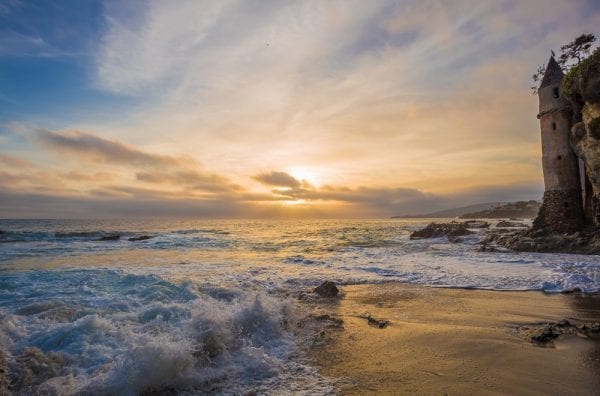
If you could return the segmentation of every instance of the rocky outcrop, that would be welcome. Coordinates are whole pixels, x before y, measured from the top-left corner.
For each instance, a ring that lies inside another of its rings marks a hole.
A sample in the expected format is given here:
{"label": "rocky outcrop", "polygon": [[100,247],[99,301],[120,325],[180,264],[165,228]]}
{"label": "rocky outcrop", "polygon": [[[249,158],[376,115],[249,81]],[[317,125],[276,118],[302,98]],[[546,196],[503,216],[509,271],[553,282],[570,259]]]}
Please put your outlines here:
{"label": "rocky outcrop", "polygon": [[496,225],[496,228],[527,228],[527,225],[523,223],[511,221],[504,220],[500,220]]}
{"label": "rocky outcrop", "polygon": [[322,284],[314,289],[314,293],[315,293],[322,297],[329,298],[335,297],[338,295],[339,291],[334,282],[328,281],[324,281]]}
{"label": "rocky outcrop", "polygon": [[553,341],[564,335],[582,336],[588,338],[597,338],[600,334],[600,323],[587,323],[575,324],[566,319],[555,322],[551,322],[543,324],[539,324],[525,325],[517,327],[517,332],[532,343],[541,346],[554,346]]}
{"label": "rocky outcrop", "polygon": [[583,231],[570,234],[562,234],[533,229],[508,232],[502,232],[507,230],[498,229],[488,233],[485,238],[481,241],[479,250],[489,252],[502,251],[506,248],[515,251],[520,251],[556,253],[600,254],[600,235],[593,231]]}
{"label": "rocky outcrop", "polygon": [[473,232],[468,230],[466,223],[458,222],[452,222],[450,223],[431,223],[423,229],[414,232],[410,235],[410,239],[436,238],[445,236],[449,238],[454,238],[462,236],[467,235],[473,234]]}

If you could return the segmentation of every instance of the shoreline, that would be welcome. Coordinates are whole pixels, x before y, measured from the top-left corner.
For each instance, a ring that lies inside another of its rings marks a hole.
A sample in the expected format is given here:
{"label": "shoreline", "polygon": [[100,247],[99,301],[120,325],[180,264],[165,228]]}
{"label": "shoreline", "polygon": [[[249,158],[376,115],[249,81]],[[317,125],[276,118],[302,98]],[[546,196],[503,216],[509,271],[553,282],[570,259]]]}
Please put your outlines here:
{"label": "shoreline", "polygon": [[[566,319],[574,325],[600,322],[600,294],[548,293],[540,291],[504,291],[431,287],[401,283],[342,285],[340,298],[315,306],[316,313],[343,320],[343,326],[324,326],[324,342],[311,348],[310,355],[314,365],[326,376],[338,379],[336,391],[343,394],[399,394],[410,393],[433,394],[593,394],[600,385],[600,334],[586,335],[573,331],[543,345],[531,342],[531,330]],[[381,329],[376,323],[390,322]]]}

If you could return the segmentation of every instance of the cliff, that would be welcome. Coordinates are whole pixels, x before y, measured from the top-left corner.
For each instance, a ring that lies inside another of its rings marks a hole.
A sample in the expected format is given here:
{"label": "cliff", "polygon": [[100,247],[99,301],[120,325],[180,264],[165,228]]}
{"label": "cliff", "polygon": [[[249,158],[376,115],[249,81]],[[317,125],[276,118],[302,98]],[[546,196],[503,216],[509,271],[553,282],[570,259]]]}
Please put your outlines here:
{"label": "cliff", "polygon": [[540,202],[533,200],[529,201],[521,201],[509,203],[489,209],[485,210],[467,213],[464,214],[458,217],[462,219],[479,218],[534,218],[541,206]]}
{"label": "cliff", "polygon": [[571,145],[574,151],[584,162],[588,186],[591,185],[592,195],[586,199],[586,205],[591,206],[591,216],[588,220],[597,231],[600,226],[600,49],[596,49],[592,55],[570,70],[563,81],[562,88],[563,93],[570,102],[574,112],[573,126],[571,130]]}

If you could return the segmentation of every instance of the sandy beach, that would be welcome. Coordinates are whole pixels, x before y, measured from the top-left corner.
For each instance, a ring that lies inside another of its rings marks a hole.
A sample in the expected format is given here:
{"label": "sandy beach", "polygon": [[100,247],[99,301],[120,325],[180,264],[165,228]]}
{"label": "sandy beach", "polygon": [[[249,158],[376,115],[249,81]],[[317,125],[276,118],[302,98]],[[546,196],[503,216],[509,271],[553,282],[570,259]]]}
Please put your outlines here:
{"label": "sandy beach", "polygon": [[[312,357],[325,375],[342,378],[337,389],[341,394],[518,394],[522,395],[549,394],[596,394],[600,385],[600,337],[575,331],[561,336],[544,347],[531,342],[531,333],[545,324],[566,319],[573,325],[598,322],[600,318],[600,296],[572,294],[547,294],[540,292],[507,292],[436,288],[394,283],[381,285],[356,285],[342,287],[342,298],[320,307],[321,312],[344,320],[343,328],[331,327],[324,335],[326,342],[312,351]],[[368,315],[379,321],[390,321],[384,329],[364,319]]]}

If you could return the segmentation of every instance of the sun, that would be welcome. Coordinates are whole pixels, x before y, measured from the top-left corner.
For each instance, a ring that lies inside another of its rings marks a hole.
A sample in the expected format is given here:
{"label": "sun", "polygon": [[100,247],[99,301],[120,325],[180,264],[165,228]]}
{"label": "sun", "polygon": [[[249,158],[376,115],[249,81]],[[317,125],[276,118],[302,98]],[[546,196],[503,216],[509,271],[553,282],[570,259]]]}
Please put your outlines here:
{"label": "sun", "polygon": [[315,185],[319,184],[320,178],[319,171],[313,168],[299,166],[301,167],[292,167],[288,169],[288,173],[295,178],[300,181],[305,181],[311,184],[311,185]]}

